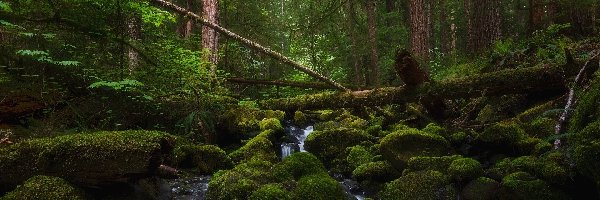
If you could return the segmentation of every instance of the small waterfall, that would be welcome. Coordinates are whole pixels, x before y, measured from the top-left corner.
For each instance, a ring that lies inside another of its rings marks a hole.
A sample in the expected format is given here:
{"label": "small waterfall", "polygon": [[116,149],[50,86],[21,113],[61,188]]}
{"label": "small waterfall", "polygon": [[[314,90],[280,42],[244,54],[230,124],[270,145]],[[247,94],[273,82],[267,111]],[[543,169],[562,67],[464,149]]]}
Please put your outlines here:
{"label": "small waterfall", "polygon": [[281,146],[281,158],[283,159],[288,156],[292,154],[293,152],[293,147],[296,145],[293,143],[282,143]]}
{"label": "small waterfall", "polygon": [[313,132],[313,126],[309,126],[304,129],[303,130],[303,134],[298,137],[299,144],[298,142],[298,144],[300,152],[306,152],[306,150],[304,148],[304,142],[309,134]]}
{"label": "small waterfall", "polygon": [[309,134],[313,132],[313,126],[308,126],[304,128],[300,128],[293,125],[288,120],[285,124],[285,133],[287,137],[286,142],[281,143],[280,147],[281,149],[281,160],[295,152],[307,152],[304,148],[304,142]]}

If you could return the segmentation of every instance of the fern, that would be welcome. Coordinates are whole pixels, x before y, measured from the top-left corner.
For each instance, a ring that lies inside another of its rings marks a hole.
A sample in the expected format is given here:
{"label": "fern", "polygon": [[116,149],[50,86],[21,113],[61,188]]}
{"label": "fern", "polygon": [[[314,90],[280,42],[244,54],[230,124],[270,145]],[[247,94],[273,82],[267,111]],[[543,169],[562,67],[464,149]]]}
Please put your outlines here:
{"label": "fern", "polygon": [[8,12],[12,12],[12,10],[10,6],[11,5],[3,1],[0,1],[0,11]]}
{"label": "fern", "polygon": [[[144,86],[144,84],[136,80],[127,79],[123,79],[125,80],[115,82],[111,81],[102,81],[96,82],[87,87],[91,89],[104,88],[109,88],[114,90],[129,91],[135,90],[136,88]],[[151,97],[147,96],[143,98],[151,100]]]}

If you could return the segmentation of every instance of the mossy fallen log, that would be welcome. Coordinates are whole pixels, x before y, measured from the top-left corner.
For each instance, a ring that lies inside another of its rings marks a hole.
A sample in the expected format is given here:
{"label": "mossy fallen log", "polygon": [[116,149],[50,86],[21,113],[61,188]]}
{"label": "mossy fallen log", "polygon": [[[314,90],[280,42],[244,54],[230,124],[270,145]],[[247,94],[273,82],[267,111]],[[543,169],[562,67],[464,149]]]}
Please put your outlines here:
{"label": "mossy fallen log", "polygon": [[[575,75],[580,68],[575,64],[567,65],[545,65],[527,68],[505,70],[460,78],[448,79],[437,82],[428,82],[415,87],[389,87],[370,90],[347,92],[329,92],[310,95],[305,95],[293,98],[273,99],[266,100],[259,102],[260,106],[265,109],[283,110],[288,111],[321,109],[326,108],[347,108],[363,106],[374,106],[415,101],[433,96],[446,99],[468,98],[482,96],[494,96],[510,94],[521,94],[526,93],[530,94],[543,93],[549,91],[566,90],[565,84],[571,82],[566,80]],[[599,67],[597,65],[589,68],[588,75]]]}
{"label": "mossy fallen log", "polygon": [[172,150],[173,137],[166,133],[154,131],[118,131],[116,132],[108,132],[86,133],[62,136],[51,138],[34,139],[21,142],[0,149],[0,191],[11,188],[36,175],[43,175],[59,177],[79,185],[96,186],[118,182],[123,182],[156,174],[164,156]]}

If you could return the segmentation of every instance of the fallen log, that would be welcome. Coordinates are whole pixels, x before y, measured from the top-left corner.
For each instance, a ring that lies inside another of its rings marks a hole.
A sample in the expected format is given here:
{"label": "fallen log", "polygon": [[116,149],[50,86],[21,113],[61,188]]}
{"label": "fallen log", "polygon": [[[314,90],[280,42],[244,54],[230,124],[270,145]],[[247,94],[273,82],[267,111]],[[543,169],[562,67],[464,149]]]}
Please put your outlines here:
{"label": "fallen log", "polygon": [[[510,94],[519,94],[528,93],[532,94],[560,90],[566,90],[566,80],[571,77],[577,74],[579,69],[576,64],[570,64],[566,65],[546,65],[534,67],[517,69],[511,69],[471,76],[460,78],[448,79],[437,82],[428,82],[415,87],[389,87],[370,90],[347,92],[328,92],[310,95],[304,95],[292,98],[275,99],[265,100],[258,103],[264,109],[282,110],[286,111],[307,110],[323,109],[328,108],[347,108],[363,106],[374,106],[398,103],[414,102],[420,99],[435,95],[444,99],[450,99],[467,98],[483,96],[496,96]],[[595,71],[598,67],[598,65],[588,68],[588,71]],[[593,73],[585,73],[589,75]]]}
{"label": "fallen log", "polygon": [[261,80],[253,79],[233,78],[226,78],[226,81],[230,83],[246,84],[259,85],[264,85],[285,86],[301,88],[323,89],[338,89],[330,85],[324,83],[314,82],[289,81],[281,80]]}
{"label": "fallen log", "polygon": [[165,133],[154,131],[121,131],[117,132],[103,132],[68,135],[49,138],[34,139],[16,143],[0,149],[0,192],[5,191],[36,175],[42,175],[60,177],[73,183],[86,186],[101,186],[116,183],[121,183],[140,178],[157,175],[163,171],[160,167],[163,159],[172,149],[173,137]]}

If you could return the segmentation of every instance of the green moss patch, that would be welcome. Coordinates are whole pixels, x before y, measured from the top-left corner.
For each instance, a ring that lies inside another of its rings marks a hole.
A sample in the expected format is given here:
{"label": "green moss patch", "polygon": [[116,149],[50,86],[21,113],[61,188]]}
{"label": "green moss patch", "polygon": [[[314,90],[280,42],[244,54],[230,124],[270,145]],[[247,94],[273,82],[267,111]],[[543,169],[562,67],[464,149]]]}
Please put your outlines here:
{"label": "green moss patch", "polygon": [[346,148],[355,146],[360,144],[371,139],[371,136],[367,134],[363,131],[355,129],[342,128],[338,129],[322,131],[315,131],[308,136],[305,142],[305,147],[308,151],[312,153],[325,163],[326,166],[330,166],[333,160],[337,158],[337,159],[346,160],[347,155],[346,152]]}
{"label": "green moss patch", "polygon": [[449,154],[453,151],[448,142],[441,136],[423,132],[421,131],[408,129],[395,132],[382,139],[381,143],[381,148],[380,150],[384,158],[390,162],[395,168],[400,170],[405,168],[407,163],[410,158],[418,156],[444,156]]}
{"label": "green moss patch", "polygon": [[207,199],[227,200],[234,199],[248,199],[253,192],[257,190],[263,185],[274,182],[275,178],[271,172],[273,164],[267,161],[254,160],[242,163],[229,170],[223,170],[214,174],[213,177],[209,183],[209,187],[207,193]]}
{"label": "green moss patch", "polygon": [[423,200],[456,199],[457,193],[456,189],[450,185],[450,181],[448,177],[440,172],[428,170],[430,171],[411,172],[385,185],[384,189],[381,193],[381,200],[416,199]]}
{"label": "green moss patch", "polygon": [[292,191],[292,195],[293,199],[298,200],[314,199],[317,200],[346,200],[347,198],[343,189],[341,185],[337,181],[325,174],[316,174],[314,175],[310,175],[303,177],[299,180],[296,188]]}
{"label": "green moss patch", "polygon": [[183,146],[176,147],[173,152],[174,162],[178,167],[183,168],[196,168],[200,173],[211,174],[217,170],[222,169],[233,167],[233,163],[229,156],[223,150],[216,146],[212,145],[181,145]]}
{"label": "green moss patch", "polygon": [[461,158],[453,161],[448,168],[448,173],[455,179],[461,181],[471,180],[480,176],[483,172],[482,166],[481,165],[477,160],[470,158]]}
{"label": "green moss patch", "polygon": [[282,187],[281,185],[277,184],[266,184],[268,185],[264,185],[257,190],[253,192],[251,196],[247,199],[252,200],[287,200],[291,199],[291,194]]}
{"label": "green moss patch", "polygon": [[300,153],[295,153],[285,158],[282,162],[277,164],[274,169],[275,173],[278,177],[286,177],[287,174],[291,175],[295,180],[307,175],[316,174],[327,174],[327,171],[324,166],[319,159],[310,153],[306,152],[298,152]]}
{"label": "green moss patch", "polygon": [[474,180],[473,180],[466,185],[463,190],[461,194],[465,200],[497,200],[497,194],[500,189],[500,183],[492,179],[485,177],[480,177]]}
{"label": "green moss patch", "polygon": [[8,193],[4,196],[0,198],[2,200],[36,200],[40,199],[65,200],[78,200],[91,199],[80,189],[75,187],[71,184],[63,179],[57,177],[41,176],[35,176],[28,179],[23,185],[19,185],[16,189]]}
{"label": "green moss patch", "polygon": [[274,150],[274,146],[268,138],[273,134],[273,130],[267,130],[262,132],[258,135],[253,138],[249,141],[243,146],[235,151],[229,154],[233,161],[238,162],[243,162],[253,160],[260,160],[272,162],[277,162],[277,157]]}
{"label": "green moss patch", "polygon": [[166,133],[154,131],[117,131],[115,132],[101,132],[61,136],[53,138],[35,139],[25,141],[0,149],[0,170],[2,174],[0,178],[0,184],[7,185],[16,185],[36,174],[57,176],[73,182],[93,184],[94,185],[105,181],[122,180],[132,176],[150,174],[159,166],[163,156],[171,151],[174,137]]}

